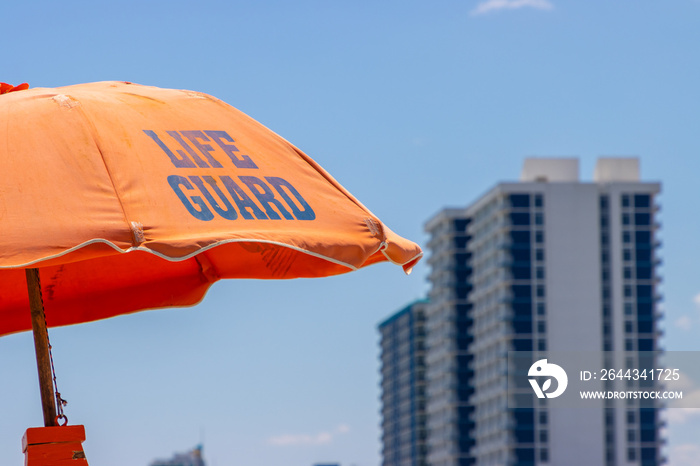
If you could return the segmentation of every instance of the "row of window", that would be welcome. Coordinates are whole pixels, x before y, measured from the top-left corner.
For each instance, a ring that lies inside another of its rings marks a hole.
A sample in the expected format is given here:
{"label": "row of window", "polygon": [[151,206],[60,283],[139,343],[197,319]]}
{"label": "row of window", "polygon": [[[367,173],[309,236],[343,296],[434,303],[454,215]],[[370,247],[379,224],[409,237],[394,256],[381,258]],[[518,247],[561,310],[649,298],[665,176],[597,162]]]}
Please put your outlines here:
{"label": "row of window", "polygon": [[624,208],[628,208],[633,207],[639,209],[646,209],[651,208],[651,196],[648,194],[637,194],[633,195],[629,194],[622,194],[620,200],[621,198],[621,206]]}
{"label": "row of window", "polygon": [[508,197],[509,203],[511,208],[529,208],[531,205],[535,207],[544,207],[544,202],[543,195],[538,193],[534,194],[510,194]]}

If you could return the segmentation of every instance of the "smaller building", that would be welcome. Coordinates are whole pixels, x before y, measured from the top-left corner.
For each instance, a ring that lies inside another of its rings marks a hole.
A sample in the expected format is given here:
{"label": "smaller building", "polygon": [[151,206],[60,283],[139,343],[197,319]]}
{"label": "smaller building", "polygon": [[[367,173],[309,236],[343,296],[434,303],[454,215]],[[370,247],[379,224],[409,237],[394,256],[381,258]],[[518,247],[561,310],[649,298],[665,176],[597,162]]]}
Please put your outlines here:
{"label": "smaller building", "polygon": [[425,333],[425,316],[424,311],[427,301],[423,300],[411,304],[386,320],[379,325],[381,353],[382,425],[383,461],[381,466],[426,466],[425,381],[424,345]]}
{"label": "smaller building", "polygon": [[195,448],[188,452],[175,454],[170,460],[157,460],[151,463],[150,466],[206,466],[203,457],[202,452],[203,448],[201,444],[195,447]]}

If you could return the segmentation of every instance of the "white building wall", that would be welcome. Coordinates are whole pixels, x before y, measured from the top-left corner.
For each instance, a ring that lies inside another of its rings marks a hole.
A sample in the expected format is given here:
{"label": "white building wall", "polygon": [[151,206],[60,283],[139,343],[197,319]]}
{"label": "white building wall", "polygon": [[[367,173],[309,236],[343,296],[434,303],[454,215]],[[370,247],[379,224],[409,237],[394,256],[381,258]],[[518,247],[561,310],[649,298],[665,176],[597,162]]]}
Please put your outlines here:
{"label": "white building wall", "polygon": [[[601,351],[602,345],[600,239],[597,186],[592,184],[570,183],[553,183],[545,186],[545,246],[547,329],[548,351]],[[555,465],[584,466],[605,464],[604,417],[602,400],[597,409],[549,409],[550,463]],[[598,388],[602,389],[602,383],[598,382]]]}

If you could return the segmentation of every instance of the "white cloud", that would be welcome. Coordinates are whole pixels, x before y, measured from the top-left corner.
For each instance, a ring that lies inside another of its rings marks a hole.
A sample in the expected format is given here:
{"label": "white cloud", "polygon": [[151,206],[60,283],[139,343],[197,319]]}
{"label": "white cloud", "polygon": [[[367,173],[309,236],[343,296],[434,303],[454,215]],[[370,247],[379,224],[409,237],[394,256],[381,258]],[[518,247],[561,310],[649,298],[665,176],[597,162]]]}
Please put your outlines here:
{"label": "white cloud", "polygon": [[693,299],[693,301],[698,308],[700,308],[700,293],[698,293]]}
{"label": "white cloud", "polygon": [[[683,330],[688,331],[696,324],[696,318],[687,315],[683,315],[674,321],[675,326]],[[694,304],[697,311],[700,311],[700,293],[696,294],[692,300]]]}
{"label": "white cloud", "polygon": [[311,446],[328,444],[332,442],[337,435],[341,434],[345,434],[350,431],[350,427],[345,424],[340,424],[334,432],[321,432],[315,435],[303,434],[286,434],[275,436],[268,438],[267,442],[269,445],[280,446]]}
{"label": "white cloud", "polygon": [[670,449],[670,455],[669,460],[673,466],[694,466],[698,464],[697,460],[700,455],[700,446],[695,444],[682,444],[673,446]]}
{"label": "white cloud", "polygon": [[473,15],[479,15],[495,11],[510,9],[517,9],[527,7],[543,10],[550,10],[554,8],[553,4],[548,0],[486,0],[486,1],[479,3],[471,13]]}
{"label": "white cloud", "polygon": [[349,426],[345,424],[341,424],[336,429],[338,433],[347,433],[350,431],[350,427]]}
{"label": "white cloud", "polygon": [[694,419],[700,418],[700,408],[674,408],[665,410],[665,419],[668,421],[669,425],[673,424],[674,426],[680,424],[685,424],[690,422]]}
{"label": "white cloud", "polygon": [[687,331],[691,329],[693,324],[692,320],[689,316],[685,315],[683,315],[675,321],[675,326],[683,330]]}
{"label": "white cloud", "polygon": [[289,446],[312,445],[318,445],[327,444],[331,442],[333,438],[333,434],[326,432],[322,432],[315,435],[301,434],[285,434],[269,438],[267,442],[268,444],[278,446]]}

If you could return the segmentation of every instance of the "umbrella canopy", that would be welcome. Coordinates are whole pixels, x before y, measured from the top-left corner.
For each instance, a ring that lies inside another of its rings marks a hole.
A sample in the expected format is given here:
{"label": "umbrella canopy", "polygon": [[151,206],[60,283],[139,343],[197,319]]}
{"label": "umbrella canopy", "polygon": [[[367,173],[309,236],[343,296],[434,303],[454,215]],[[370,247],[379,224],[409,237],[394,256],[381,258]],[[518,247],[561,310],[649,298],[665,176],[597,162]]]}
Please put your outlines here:
{"label": "umbrella canopy", "polygon": [[200,301],[212,283],[225,278],[279,279],[336,275],[386,260],[410,270],[423,254],[417,245],[396,235],[309,157],[281,137],[221,100],[198,92],[164,89],[121,82],[102,82],[51,89],[35,88],[0,94],[0,227],[0,335],[31,329],[24,268],[38,268],[49,327],[91,321],[145,309],[191,305]]}

